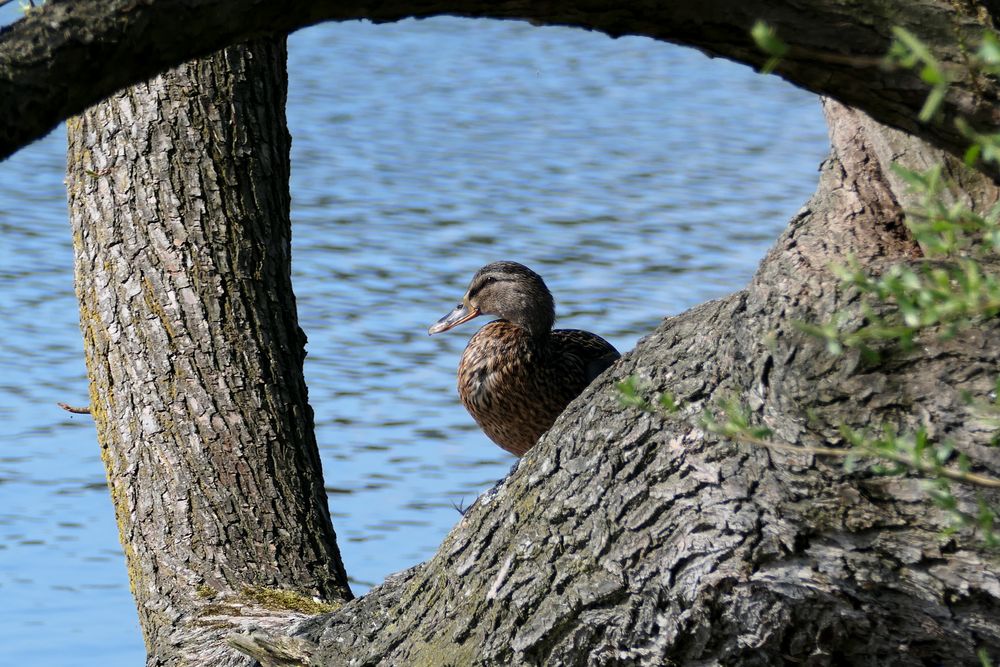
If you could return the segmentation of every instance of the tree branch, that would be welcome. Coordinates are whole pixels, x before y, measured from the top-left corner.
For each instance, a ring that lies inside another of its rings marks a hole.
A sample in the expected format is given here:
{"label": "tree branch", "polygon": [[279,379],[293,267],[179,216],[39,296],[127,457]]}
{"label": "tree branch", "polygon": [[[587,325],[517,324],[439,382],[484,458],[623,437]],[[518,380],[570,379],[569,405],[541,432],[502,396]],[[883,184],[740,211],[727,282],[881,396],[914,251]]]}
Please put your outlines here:
{"label": "tree branch", "polygon": [[879,458],[897,463],[925,475],[932,477],[938,476],[962,483],[988,488],[1000,488],[1000,479],[993,477],[935,464],[909,455],[865,446],[844,448],[798,445],[766,439],[746,433],[721,430],[719,434],[734,441],[792,454],[808,454],[822,457],[845,458],[851,456],[866,458]]}
{"label": "tree branch", "polygon": [[955,128],[954,119],[964,115],[978,130],[989,131],[1000,126],[997,82],[962,69],[942,106],[941,119],[925,125],[915,120],[928,90],[915,72],[878,66],[892,39],[891,26],[900,24],[924,42],[943,64],[963,64],[963,51],[974,47],[991,19],[942,0],[846,3],[841,0],[828,0],[732,3],[724,0],[680,0],[672,3],[554,2],[539,3],[517,0],[500,3],[468,0],[368,3],[356,1],[311,0],[242,2],[235,0],[81,0],[72,2],[50,2],[0,32],[0,158],[5,157],[51,130],[58,122],[103,99],[116,90],[191,59],[257,36],[287,32],[326,20],[368,19],[379,23],[441,15],[528,20],[538,24],[574,26],[603,32],[611,36],[636,35],[692,46],[708,54],[760,67],[769,57],[754,46],[749,29],[758,18],[769,23],[790,49],[774,71],[794,84],[864,110],[879,121],[917,135],[955,155],[962,155],[968,143]]}
{"label": "tree branch", "polygon": [[58,402],[57,405],[64,410],[70,413],[75,414],[91,414],[90,408],[89,406],[79,407],[75,407],[63,402]]}

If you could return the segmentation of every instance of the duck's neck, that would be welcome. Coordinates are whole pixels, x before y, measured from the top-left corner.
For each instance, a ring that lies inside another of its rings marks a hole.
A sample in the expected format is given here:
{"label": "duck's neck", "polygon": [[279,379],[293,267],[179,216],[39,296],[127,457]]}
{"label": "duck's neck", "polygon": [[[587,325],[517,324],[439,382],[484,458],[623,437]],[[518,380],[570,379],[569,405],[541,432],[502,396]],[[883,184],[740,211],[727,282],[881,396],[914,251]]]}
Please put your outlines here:
{"label": "duck's neck", "polygon": [[554,312],[547,310],[537,309],[533,311],[516,312],[509,314],[504,318],[522,330],[529,337],[537,341],[543,341],[547,339],[552,329],[554,322]]}

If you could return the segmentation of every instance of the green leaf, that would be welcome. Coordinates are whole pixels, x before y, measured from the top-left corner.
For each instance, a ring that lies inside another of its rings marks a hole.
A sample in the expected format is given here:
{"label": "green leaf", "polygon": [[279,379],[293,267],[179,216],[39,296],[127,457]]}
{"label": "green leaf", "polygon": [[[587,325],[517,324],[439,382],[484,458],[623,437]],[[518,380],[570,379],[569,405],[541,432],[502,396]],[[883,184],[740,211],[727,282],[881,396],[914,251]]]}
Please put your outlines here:
{"label": "green leaf", "polygon": [[616,387],[618,393],[617,397],[620,405],[624,407],[633,407],[642,410],[649,410],[649,401],[641,394],[640,387],[640,380],[634,376],[629,376],[617,384]]}
{"label": "green leaf", "polygon": [[931,65],[937,66],[937,61],[926,46],[914,35],[904,28],[895,25],[892,29],[892,31],[897,41],[903,45],[909,52],[921,62]]}
{"label": "green leaf", "polygon": [[922,122],[929,122],[937,113],[948,91],[948,87],[946,83],[939,83],[933,87],[926,100],[917,118]]}
{"label": "green leaf", "polygon": [[920,75],[921,79],[926,83],[935,86],[945,83],[944,76],[940,69],[933,65],[926,65],[921,68]]}
{"label": "green leaf", "polygon": [[990,32],[985,32],[983,36],[983,40],[977,53],[977,57],[984,63],[991,66],[1000,66],[1000,41],[994,33]]}
{"label": "green leaf", "polygon": [[669,413],[675,413],[680,410],[680,406],[675,397],[672,393],[666,392],[660,396],[659,403],[661,407],[665,409]]}
{"label": "green leaf", "polygon": [[974,144],[964,153],[964,163],[970,167],[974,167],[980,156],[982,148],[980,144]]}
{"label": "green leaf", "polygon": [[918,191],[923,191],[927,186],[929,178],[922,173],[917,171],[908,169],[897,162],[893,162],[890,167],[893,172],[905,180],[909,186]]}
{"label": "green leaf", "polygon": [[781,58],[786,54],[789,48],[787,44],[777,36],[774,28],[759,19],[753,26],[750,32],[751,36],[759,49],[775,58]]}

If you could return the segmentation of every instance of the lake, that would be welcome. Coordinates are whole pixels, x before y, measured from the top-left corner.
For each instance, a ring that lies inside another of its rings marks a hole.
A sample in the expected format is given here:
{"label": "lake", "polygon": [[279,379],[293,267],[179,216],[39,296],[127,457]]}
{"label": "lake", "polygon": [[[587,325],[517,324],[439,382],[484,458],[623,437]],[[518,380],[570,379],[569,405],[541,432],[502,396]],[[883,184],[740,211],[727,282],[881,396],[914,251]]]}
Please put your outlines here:
{"label": "lake", "polygon": [[[500,258],[523,262],[542,274],[556,298],[559,327],[592,329],[626,352],[664,317],[743,287],[773,240],[813,191],[828,143],[817,97],[747,68],[644,38],[617,39],[567,28],[537,28],[521,23],[446,18],[376,26],[356,22],[312,27],[290,37],[288,118],[292,134],[293,266],[300,321],[309,338],[306,371],[335,527],[354,591],[359,595],[391,573],[428,559],[459,516],[453,506],[468,503],[506,474],[514,460],[483,436],[457,400],[454,374],[463,347],[482,320],[430,338],[425,329],[455,305],[477,267]],[[87,384],[73,288],[72,251],[64,192],[65,131],[63,127],[0,165],[0,647],[0,664],[133,666],[143,663],[144,653],[91,418],[64,413],[54,403],[86,404]],[[0,12],[5,24],[17,17],[10,5]]]}

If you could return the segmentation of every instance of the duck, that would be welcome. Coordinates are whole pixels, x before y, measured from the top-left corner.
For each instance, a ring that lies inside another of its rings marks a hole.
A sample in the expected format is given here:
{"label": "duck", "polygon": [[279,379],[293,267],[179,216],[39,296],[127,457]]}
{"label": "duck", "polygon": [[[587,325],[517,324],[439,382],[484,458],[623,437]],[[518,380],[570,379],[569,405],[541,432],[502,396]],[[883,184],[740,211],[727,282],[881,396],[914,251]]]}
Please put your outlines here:
{"label": "duck", "polygon": [[475,273],[460,303],[428,329],[429,336],[442,333],[482,315],[498,317],[479,329],[468,342],[458,366],[457,384],[460,400],[484,433],[496,444],[517,457],[523,456],[553,424],[570,402],[621,356],[614,346],[594,333],[575,329],[552,329],[556,319],[554,299],[541,276],[526,266],[515,261],[497,261],[484,266]]}

